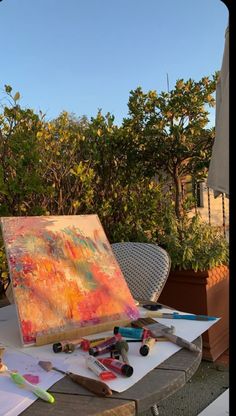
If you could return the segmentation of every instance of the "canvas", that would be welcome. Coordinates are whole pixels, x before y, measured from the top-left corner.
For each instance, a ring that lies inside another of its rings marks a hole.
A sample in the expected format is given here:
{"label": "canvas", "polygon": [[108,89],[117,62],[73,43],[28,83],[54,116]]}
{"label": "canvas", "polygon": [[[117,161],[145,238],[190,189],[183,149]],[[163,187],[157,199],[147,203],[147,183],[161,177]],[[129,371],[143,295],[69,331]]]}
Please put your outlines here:
{"label": "canvas", "polygon": [[99,219],[97,215],[81,215],[75,216],[2,217],[1,222],[3,235],[16,306],[23,345],[33,345],[39,335],[59,334],[72,329],[92,327],[108,322],[137,319],[139,315],[137,307],[117,262]]}

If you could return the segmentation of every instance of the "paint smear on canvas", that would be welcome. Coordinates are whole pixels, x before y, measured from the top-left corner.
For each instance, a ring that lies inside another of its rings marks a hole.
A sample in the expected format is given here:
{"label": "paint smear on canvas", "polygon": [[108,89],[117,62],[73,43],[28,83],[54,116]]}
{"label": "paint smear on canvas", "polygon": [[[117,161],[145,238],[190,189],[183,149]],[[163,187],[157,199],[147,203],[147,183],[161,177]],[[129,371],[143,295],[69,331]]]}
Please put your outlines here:
{"label": "paint smear on canvas", "polygon": [[52,216],[30,217],[6,217],[1,219],[3,234],[15,299],[18,310],[18,315],[24,345],[36,342],[36,335],[40,333],[49,333],[55,329],[72,328],[123,319],[135,319],[139,318],[139,312],[121,271],[116,261],[99,219],[97,215],[83,215],[79,216]]}

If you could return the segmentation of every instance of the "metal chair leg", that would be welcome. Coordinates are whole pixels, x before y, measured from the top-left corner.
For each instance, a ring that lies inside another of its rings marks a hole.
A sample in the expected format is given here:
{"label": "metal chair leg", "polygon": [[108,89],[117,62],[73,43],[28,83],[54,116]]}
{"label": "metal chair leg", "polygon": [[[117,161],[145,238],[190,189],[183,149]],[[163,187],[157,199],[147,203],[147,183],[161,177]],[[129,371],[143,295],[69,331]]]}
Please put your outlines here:
{"label": "metal chair leg", "polygon": [[159,412],[157,404],[153,404],[155,405],[151,406],[151,411],[153,416],[159,416]]}

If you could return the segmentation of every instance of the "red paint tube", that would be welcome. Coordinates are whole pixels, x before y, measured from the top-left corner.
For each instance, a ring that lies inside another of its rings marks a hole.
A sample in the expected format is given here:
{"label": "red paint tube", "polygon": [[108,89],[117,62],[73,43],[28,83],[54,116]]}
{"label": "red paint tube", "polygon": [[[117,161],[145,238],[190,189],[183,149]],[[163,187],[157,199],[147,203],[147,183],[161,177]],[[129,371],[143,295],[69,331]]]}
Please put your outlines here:
{"label": "red paint tube", "polygon": [[110,358],[99,358],[98,360],[103,364],[112,370],[118,373],[127,377],[128,377],[132,376],[133,372],[133,367],[128,364],[126,364],[116,359]]}
{"label": "red paint tube", "polygon": [[88,368],[94,372],[101,380],[111,380],[116,378],[117,376],[108,369],[107,367],[94,357],[90,355],[86,359],[86,363]]}

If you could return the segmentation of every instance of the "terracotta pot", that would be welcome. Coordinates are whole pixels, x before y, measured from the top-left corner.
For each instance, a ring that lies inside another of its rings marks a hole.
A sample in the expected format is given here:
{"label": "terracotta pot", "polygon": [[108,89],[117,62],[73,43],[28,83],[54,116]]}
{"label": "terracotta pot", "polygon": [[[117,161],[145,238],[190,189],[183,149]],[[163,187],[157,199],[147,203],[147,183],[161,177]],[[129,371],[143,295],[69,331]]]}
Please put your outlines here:
{"label": "terracotta pot", "polygon": [[203,334],[203,359],[210,361],[215,361],[225,350],[229,348],[229,270],[227,266],[219,266],[210,270],[202,272],[195,272],[192,270],[175,270],[171,271],[163,290],[158,300],[159,302],[179,310],[196,314],[202,314],[212,316],[221,317],[221,319]]}

